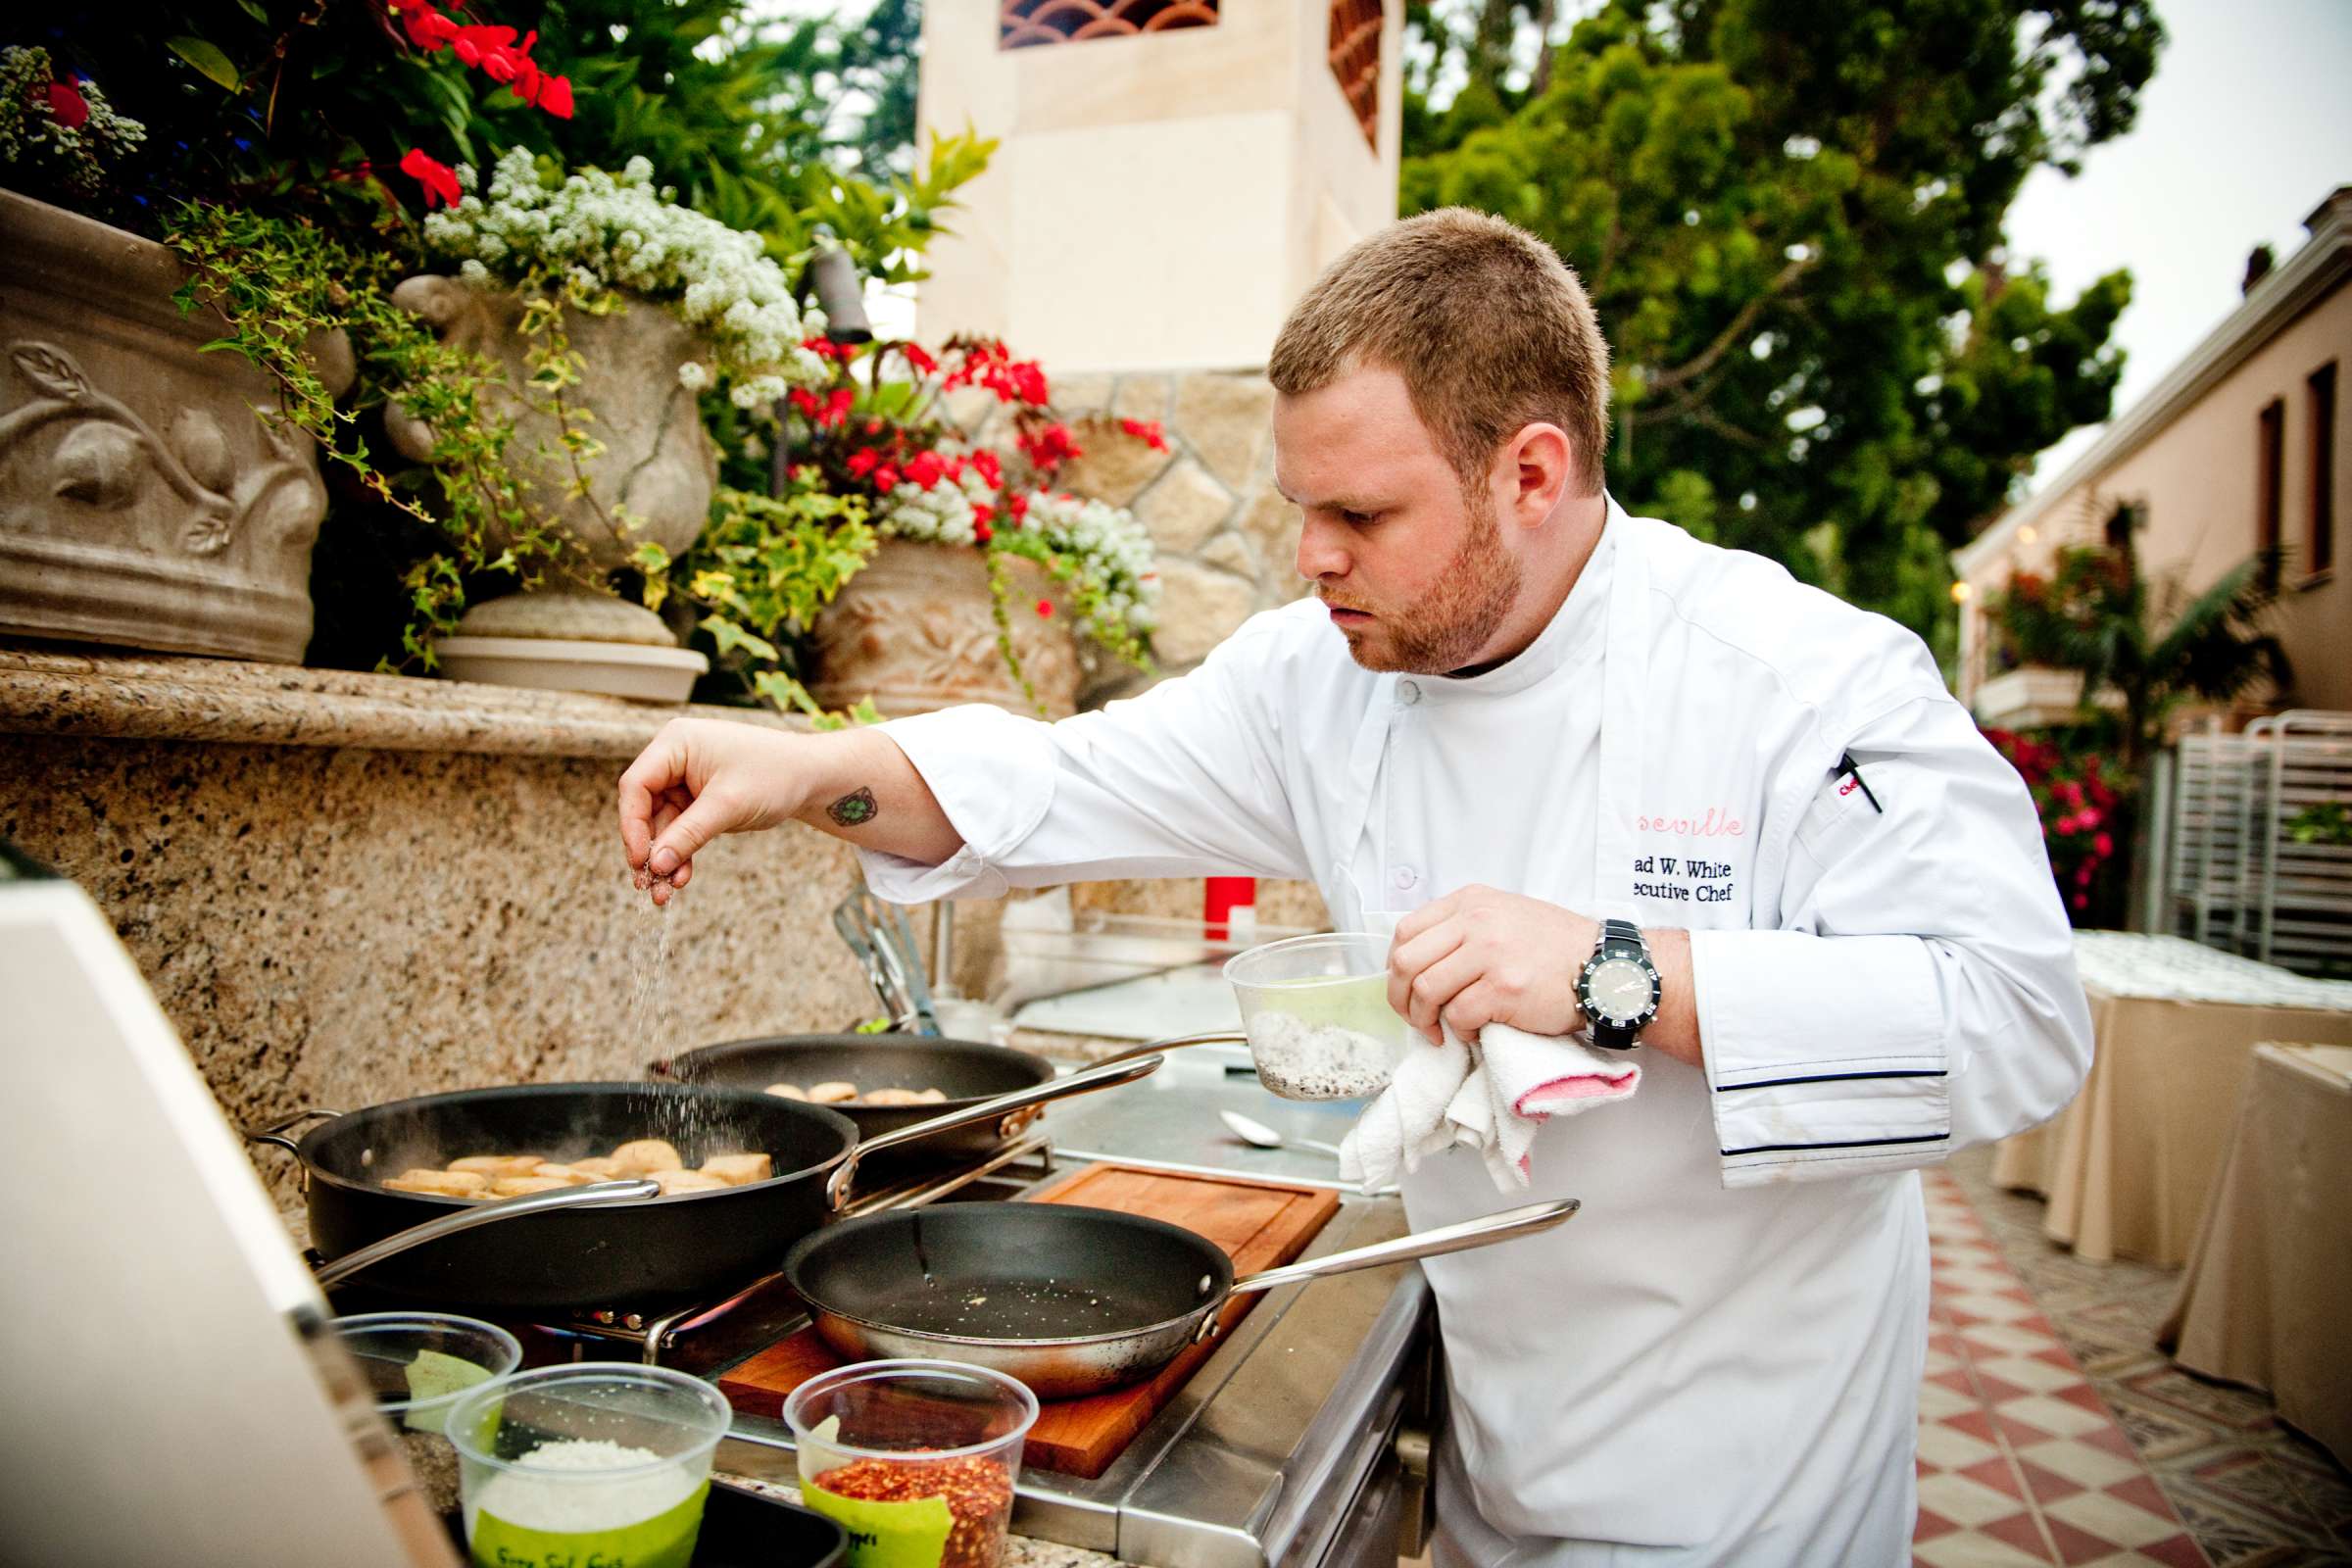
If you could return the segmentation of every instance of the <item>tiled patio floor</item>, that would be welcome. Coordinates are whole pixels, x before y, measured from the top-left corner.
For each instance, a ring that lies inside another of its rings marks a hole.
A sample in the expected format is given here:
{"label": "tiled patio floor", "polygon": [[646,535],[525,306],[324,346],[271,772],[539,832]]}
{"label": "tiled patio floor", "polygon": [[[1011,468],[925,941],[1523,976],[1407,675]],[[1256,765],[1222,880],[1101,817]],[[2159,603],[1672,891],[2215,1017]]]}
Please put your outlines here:
{"label": "tiled patio floor", "polygon": [[1928,1175],[1927,1193],[1935,1273],[1931,1351],[1922,1400],[1920,1512],[1914,1558],[1929,1568],[2168,1564],[2240,1568],[2294,1568],[2352,1559],[2352,1486],[2324,1451],[2275,1423],[2268,1398],[2180,1374],[2152,1345],[2153,1329],[2169,1305],[2178,1272],[2125,1262],[2105,1266],[2079,1261],[2041,1237],[2039,1201],[1989,1188],[1987,1152]]}

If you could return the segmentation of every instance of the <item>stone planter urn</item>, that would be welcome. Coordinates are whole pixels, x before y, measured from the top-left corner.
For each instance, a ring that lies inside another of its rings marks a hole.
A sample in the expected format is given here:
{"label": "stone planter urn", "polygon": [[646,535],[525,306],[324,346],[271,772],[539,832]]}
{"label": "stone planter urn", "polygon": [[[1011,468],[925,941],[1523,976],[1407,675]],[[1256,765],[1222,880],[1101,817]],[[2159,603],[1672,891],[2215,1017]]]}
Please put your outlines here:
{"label": "stone planter urn", "polygon": [[[681,364],[708,357],[695,336],[668,311],[641,300],[606,317],[566,312],[562,327],[585,366],[566,402],[584,417],[574,425],[605,448],[581,463],[590,495],[574,494],[570,465],[560,453],[560,423],[523,390],[530,374],[525,344],[516,331],[523,304],[513,292],[477,289],[450,276],[408,278],[393,291],[394,302],[429,320],[443,339],[478,353],[503,369],[509,387],[499,412],[515,422],[509,458],[526,472],[525,496],[535,514],[556,519],[601,572],[616,570],[646,541],[678,556],[705,527],[717,477],[717,459],[701,422],[696,397],[677,378]],[[435,651],[453,678],[551,689],[582,690],[657,702],[683,702],[709,662],[680,646],[661,617],[641,606],[594,589],[553,584],[474,605]],[[417,462],[432,461],[433,431],[396,407],[386,411],[387,432],[398,451]],[[505,549],[508,539],[494,534],[490,548]],[[614,526],[625,512],[627,531]]]}
{"label": "stone planter urn", "polygon": [[[312,438],[256,413],[278,410],[275,382],[232,352],[198,352],[230,329],[216,312],[181,313],[171,298],[186,272],[162,245],[5,190],[0,194],[0,632],[289,663],[299,662],[313,632],[309,560],[326,501]],[[318,354],[321,375],[336,392],[350,384],[350,348],[338,337]]]}
{"label": "stone planter urn", "polygon": [[[869,697],[886,715],[899,716],[978,701],[1028,713],[1035,710],[1010,674],[998,647],[985,561],[977,549],[886,537],[871,561],[852,578],[811,628],[816,669],[808,687],[813,698],[833,710]],[[1044,570],[1026,560],[1008,560],[1012,639],[1025,672],[1050,717],[1074,712],[1081,669],[1070,617],[1059,587]],[[1041,618],[1033,610],[1040,599],[1054,602],[1054,614]]]}

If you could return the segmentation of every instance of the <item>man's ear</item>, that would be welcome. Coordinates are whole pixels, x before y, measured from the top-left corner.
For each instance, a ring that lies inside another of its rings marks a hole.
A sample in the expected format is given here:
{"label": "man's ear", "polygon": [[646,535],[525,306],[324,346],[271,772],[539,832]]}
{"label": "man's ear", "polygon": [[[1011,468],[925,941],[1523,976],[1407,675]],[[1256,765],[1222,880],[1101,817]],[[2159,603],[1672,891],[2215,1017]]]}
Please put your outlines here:
{"label": "man's ear", "polygon": [[1526,425],[1505,447],[1499,458],[1506,516],[1527,527],[1543,523],[1570,492],[1579,471],[1573,448],[1566,434],[1558,426],[1542,422]]}

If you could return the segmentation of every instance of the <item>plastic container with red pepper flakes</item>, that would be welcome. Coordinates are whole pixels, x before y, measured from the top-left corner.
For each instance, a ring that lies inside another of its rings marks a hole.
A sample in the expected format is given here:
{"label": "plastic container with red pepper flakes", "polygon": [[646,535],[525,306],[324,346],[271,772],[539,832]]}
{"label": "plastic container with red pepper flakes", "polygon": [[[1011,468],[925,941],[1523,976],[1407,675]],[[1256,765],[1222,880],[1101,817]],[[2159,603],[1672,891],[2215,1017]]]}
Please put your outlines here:
{"label": "plastic container with red pepper flakes", "polygon": [[808,1381],[788,1396],[783,1413],[794,1431],[804,1505],[841,1524],[850,1535],[848,1568],[997,1568],[1002,1561],[1025,1437],[1038,1412],[1038,1401],[1024,1384],[987,1369],[947,1361],[886,1360],[850,1365]]}

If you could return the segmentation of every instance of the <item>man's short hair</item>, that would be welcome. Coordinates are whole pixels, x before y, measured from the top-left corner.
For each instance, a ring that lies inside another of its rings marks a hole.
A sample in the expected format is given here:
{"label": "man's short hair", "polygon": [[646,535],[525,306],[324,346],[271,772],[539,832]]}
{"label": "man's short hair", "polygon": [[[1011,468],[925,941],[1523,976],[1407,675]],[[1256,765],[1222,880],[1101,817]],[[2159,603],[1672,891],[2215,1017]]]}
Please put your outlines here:
{"label": "man's short hair", "polygon": [[1467,486],[1480,483],[1497,448],[1531,422],[1554,423],[1569,436],[1589,495],[1600,493],[1608,424],[1608,350],[1590,300],[1576,276],[1546,244],[1501,219],[1461,208],[1446,208],[1395,223],[1350,247],[1293,308],[1269,360],[1269,379],[1283,395],[1305,395],[1366,365],[1388,367],[1402,376],[1417,414]]}

